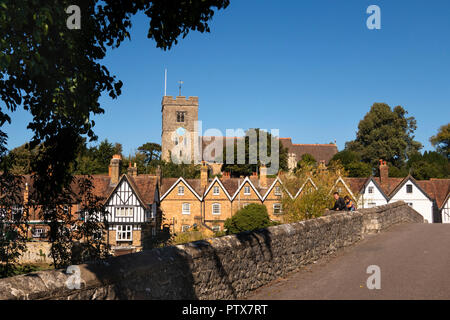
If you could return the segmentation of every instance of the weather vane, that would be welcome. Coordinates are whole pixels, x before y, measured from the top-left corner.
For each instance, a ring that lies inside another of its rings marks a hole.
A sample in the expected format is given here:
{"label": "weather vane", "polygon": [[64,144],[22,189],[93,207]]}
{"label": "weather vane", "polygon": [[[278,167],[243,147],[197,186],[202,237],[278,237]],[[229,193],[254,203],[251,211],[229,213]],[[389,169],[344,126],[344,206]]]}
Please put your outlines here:
{"label": "weather vane", "polygon": [[179,96],[181,96],[181,89],[182,85],[184,82],[180,80],[179,82],[178,80],[179,86]]}

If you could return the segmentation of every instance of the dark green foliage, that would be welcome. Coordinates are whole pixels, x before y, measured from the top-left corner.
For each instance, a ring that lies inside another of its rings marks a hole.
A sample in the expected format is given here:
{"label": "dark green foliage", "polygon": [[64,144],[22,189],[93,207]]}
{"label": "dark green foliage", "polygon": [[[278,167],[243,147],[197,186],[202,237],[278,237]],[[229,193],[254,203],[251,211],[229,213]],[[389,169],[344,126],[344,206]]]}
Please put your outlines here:
{"label": "dark green foliage", "polygon": [[[29,151],[41,144],[38,154],[27,169],[33,171],[34,191],[30,196],[34,205],[39,205],[42,210],[42,219],[49,221],[52,244],[52,254],[56,266],[61,266],[68,262],[67,251],[72,245],[68,242],[72,231],[59,221],[69,222],[74,218],[63,209],[60,203],[68,203],[72,200],[73,164],[87,137],[91,142],[97,138],[93,130],[94,125],[93,116],[104,112],[98,101],[102,93],[116,99],[121,93],[122,82],[116,79],[101,62],[109,48],[117,48],[129,35],[132,15],[143,11],[149,19],[148,37],[155,40],[157,47],[168,49],[176,42],[179,36],[185,37],[190,30],[209,32],[208,22],[212,17],[215,9],[222,9],[228,6],[229,0],[194,0],[190,1],[142,0],[135,1],[91,0],[77,2],[81,9],[82,17],[81,30],[68,30],[66,23],[68,16],[66,9],[74,2],[67,0],[5,0],[0,2],[0,100],[4,103],[0,107],[0,128],[11,119],[6,112],[15,112],[19,107],[31,113],[32,119],[28,126],[33,133]],[[110,159],[110,145],[105,145],[97,150],[101,157],[98,170],[102,170]],[[1,147],[8,136],[0,129]],[[5,156],[2,150],[0,162],[4,161]],[[92,168],[81,168],[85,172]]]}
{"label": "dark green foliage", "polygon": [[442,126],[441,126],[437,134],[436,135],[431,137],[430,141],[432,144],[436,149],[436,151],[444,156],[448,159],[450,159],[450,123],[447,124]]}
{"label": "dark green foliage", "polygon": [[315,158],[311,155],[307,153],[302,155],[301,159],[297,162],[296,171],[303,168],[309,167],[313,167],[317,165],[317,162]]}
{"label": "dark green foliage", "polygon": [[407,117],[407,111],[400,106],[391,109],[387,104],[381,103],[374,103],[369,112],[365,115],[364,119],[359,122],[357,135],[355,140],[346,143],[346,150],[354,151],[360,155],[362,161],[369,164],[373,167],[377,167],[379,159],[383,159],[395,166],[399,168],[403,166],[410,155],[418,151],[422,146],[419,142],[415,141],[413,134],[416,128],[416,120],[412,117]]}
{"label": "dark green foliage", "polygon": [[224,226],[226,230],[227,234],[232,234],[241,232],[246,231],[250,231],[265,228],[275,224],[270,220],[267,210],[265,206],[260,204],[250,204],[237,211],[236,214],[226,220]]}
{"label": "dark green foliage", "polygon": [[170,177],[177,178],[181,177],[186,178],[200,178],[200,165],[188,164],[180,163],[182,164],[176,164],[172,162],[161,161],[161,169],[163,177]]}
{"label": "dark green foliage", "polygon": [[372,169],[371,165],[367,163],[361,162],[361,158],[360,154],[354,151],[347,150],[343,150],[334,155],[330,162],[331,166],[339,161],[347,172],[349,177],[368,177],[372,175]]}
{"label": "dark green foliage", "polygon": [[[227,163],[226,145],[223,148],[223,158],[220,156],[224,163],[222,167],[222,171],[230,172],[232,177],[248,176],[255,172],[257,172],[261,162],[259,158],[260,138],[260,129],[254,129],[256,132],[256,144],[252,144],[247,130],[245,138],[245,163],[241,164],[238,163],[238,146],[236,142],[234,145],[234,158],[232,164]],[[282,146],[281,142],[279,142],[278,157],[278,165],[280,170],[288,171],[288,150]],[[270,159],[271,155],[271,149],[272,135],[268,133],[266,134],[267,140],[266,146],[267,150],[266,154]],[[268,163],[267,166],[270,167],[272,163]]]}
{"label": "dark green foliage", "polygon": [[427,152],[427,151],[422,154],[418,153],[410,157],[407,164],[407,168],[411,174],[415,179],[424,180],[432,178],[448,178],[450,175],[450,164],[447,158],[443,154],[436,152]]}

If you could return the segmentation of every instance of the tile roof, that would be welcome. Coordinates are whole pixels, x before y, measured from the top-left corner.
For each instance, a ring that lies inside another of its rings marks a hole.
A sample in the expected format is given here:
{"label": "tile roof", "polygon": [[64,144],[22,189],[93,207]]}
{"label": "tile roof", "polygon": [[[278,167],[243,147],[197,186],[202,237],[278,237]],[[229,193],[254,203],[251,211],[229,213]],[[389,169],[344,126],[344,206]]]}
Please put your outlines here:
{"label": "tile roof", "polygon": [[338,151],[336,144],[293,144],[291,138],[280,138],[280,141],[283,147],[287,148],[289,153],[294,153],[296,156],[296,160],[299,161],[303,154],[309,154],[313,156],[317,162],[324,161],[326,165]]}

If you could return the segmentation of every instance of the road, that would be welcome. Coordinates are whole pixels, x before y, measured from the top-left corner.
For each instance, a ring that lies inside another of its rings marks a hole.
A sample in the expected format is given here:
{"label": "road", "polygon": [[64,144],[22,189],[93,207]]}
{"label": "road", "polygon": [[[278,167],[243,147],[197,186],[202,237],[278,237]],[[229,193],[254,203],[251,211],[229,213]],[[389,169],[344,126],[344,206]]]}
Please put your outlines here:
{"label": "road", "polygon": [[[363,299],[450,299],[450,224],[404,224],[398,225],[378,234],[366,236],[364,240],[352,246],[342,249],[332,256],[324,258],[290,275],[286,278],[277,280],[254,291],[247,299],[290,300],[315,299]],[[371,265],[379,266],[381,289],[368,289],[367,280],[372,274],[367,273],[367,268]]]}

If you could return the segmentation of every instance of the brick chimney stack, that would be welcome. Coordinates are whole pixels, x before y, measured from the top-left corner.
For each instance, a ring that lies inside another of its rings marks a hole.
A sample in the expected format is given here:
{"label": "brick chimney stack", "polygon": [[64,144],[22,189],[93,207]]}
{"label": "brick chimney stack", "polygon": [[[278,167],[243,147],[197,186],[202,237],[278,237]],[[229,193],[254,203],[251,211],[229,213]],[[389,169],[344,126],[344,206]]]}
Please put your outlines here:
{"label": "brick chimney stack", "polygon": [[133,177],[138,175],[138,173],[136,164],[135,162],[133,167],[131,164],[131,162],[129,162],[129,167],[127,171],[128,175],[133,176]]}
{"label": "brick chimney stack", "polygon": [[24,197],[24,201],[23,201],[25,205],[28,204],[29,198],[29,192],[28,183],[26,183],[25,186]]}
{"label": "brick chimney stack", "polygon": [[267,168],[263,163],[260,167],[260,187],[263,188],[267,188]]}
{"label": "brick chimney stack", "polygon": [[202,188],[204,188],[207,186],[208,182],[208,167],[205,161],[202,161],[202,163],[200,171],[200,183]]}
{"label": "brick chimney stack", "polygon": [[385,161],[381,159],[379,160],[380,162],[379,170],[380,172],[380,180],[381,184],[387,182],[389,175],[389,168],[386,161]]}
{"label": "brick chimney stack", "polygon": [[222,180],[226,180],[230,178],[230,172],[224,171],[222,174]]}
{"label": "brick chimney stack", "polygon": [[111,179],[111,184],[117,184],[119,180],[120,170],[120,163],[122,159],[121,156],[122,155],[114,154],[110,162],[109,169],[109,175]]}

